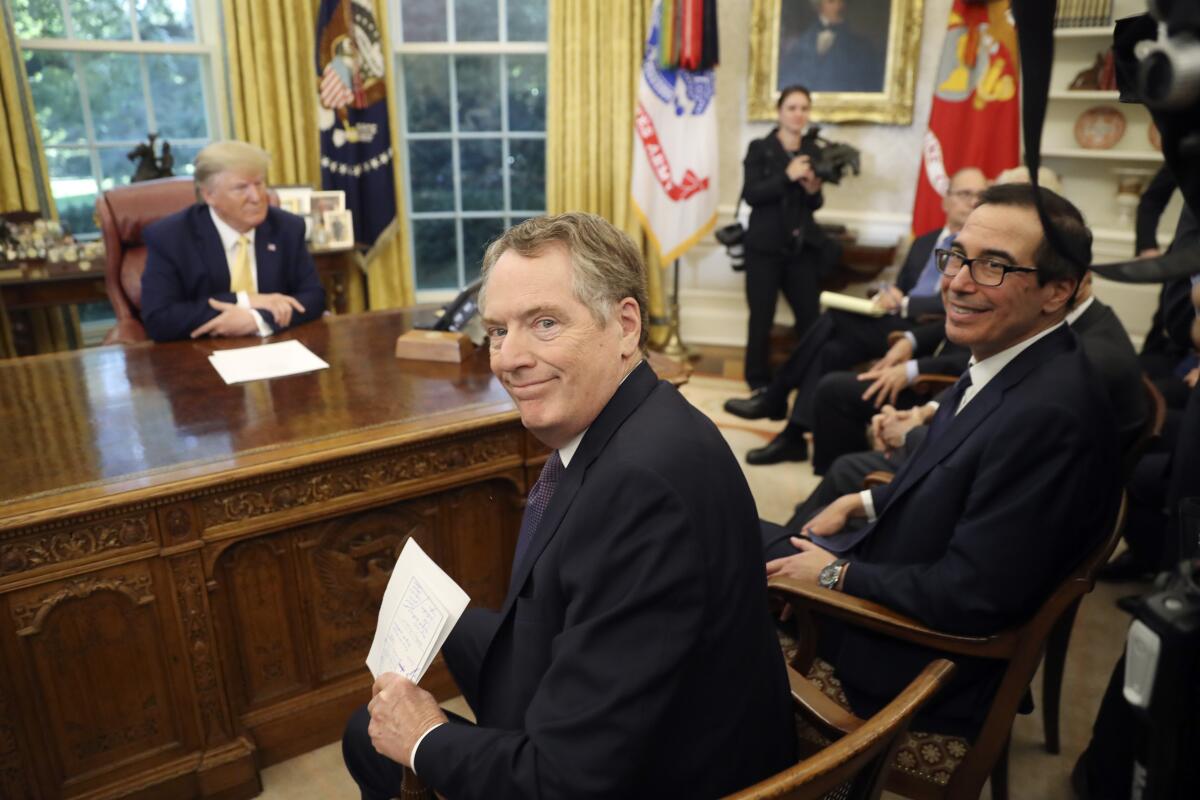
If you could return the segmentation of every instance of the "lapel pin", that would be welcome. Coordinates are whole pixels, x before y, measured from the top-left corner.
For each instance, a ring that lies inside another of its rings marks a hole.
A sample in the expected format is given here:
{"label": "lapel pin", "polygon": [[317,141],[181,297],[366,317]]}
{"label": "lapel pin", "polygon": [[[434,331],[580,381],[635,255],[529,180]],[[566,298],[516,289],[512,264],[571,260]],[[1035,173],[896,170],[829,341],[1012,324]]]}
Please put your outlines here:
{"label": "lapel pin", "polygon": [[267,250],[270,252],[275,252],[276,250],[276,245],[273,243],[268,243],[267,246]]}

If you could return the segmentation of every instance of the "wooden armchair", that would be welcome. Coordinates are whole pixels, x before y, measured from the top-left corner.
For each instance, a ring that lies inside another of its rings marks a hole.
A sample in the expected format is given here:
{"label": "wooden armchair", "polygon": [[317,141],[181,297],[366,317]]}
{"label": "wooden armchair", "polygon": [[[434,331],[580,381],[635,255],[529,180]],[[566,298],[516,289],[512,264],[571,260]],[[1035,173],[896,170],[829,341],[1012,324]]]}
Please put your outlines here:
{"label": "wooden armchair", "polygon": [[183,209],[196,201],[193,178],[176,177],[141,182],[113,188],[101,194],[96,201],[96,211],[106,252],[105,277],[106,290],[116,317],[116,325],[105,337],[103,344],[127,344],[148,340],[140,318],[141,280],[146,260],[146,248],[142,238],[142,230],[152,222]]}
{"label": "wooden armchair", "polygon": [[791,767],[744,790],[728,796],[726,800],[762,800],[771,799],[805,800],[823,798],[837,790],[836,797],[846,800],[874,800],[880,796],[889,763],[900,739],[915,714],[948,680],[955,666],[945,658],[933,661],[890,703],[865,722],[846,711],[827,697],[806,678],[789,666],[788,675],[798,716],[827,735],[840,736],[831,745]]}
{"label": "wooden armchair", "polygon": [[979,637],[952,635],[933,630],[880,605],[791,578],[775,576],[768,581],[772,593],[783,597],[798,612],[801,637],[792,665],[806,674],[815,660],[815,630],[811,614],[820,614],[888,636],[954,655],[993,659],[1006,662],[1006,669],[981,731],[968,748],[944,785],[920,779],[894,764],[885,786],[889,790],[911,798],[964,800],[977,798],[990,774],[993,800],[1007,800],[1007,753],[1013,718],[1041,659],[1043,648],[1058,619],[1094,586],[1096,570],[1107,561],[1119,538],[1126,514],[1126,500],[1123,493],[1112,527],[1104,538],[1066,578],[1026,623],[991,636]]}

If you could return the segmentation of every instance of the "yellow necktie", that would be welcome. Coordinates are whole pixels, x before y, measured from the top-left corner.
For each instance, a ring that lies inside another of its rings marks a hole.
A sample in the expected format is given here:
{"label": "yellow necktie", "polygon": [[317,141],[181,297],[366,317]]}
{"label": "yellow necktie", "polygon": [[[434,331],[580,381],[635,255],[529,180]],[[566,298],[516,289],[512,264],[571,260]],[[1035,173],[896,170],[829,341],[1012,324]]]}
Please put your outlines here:
{"label": "yellow necktie", "polygon": [[253,292],[255,288],[251,271],[249,252],[250,241],[246,236],[239,236],[238,247],[231,270],[230,291],[235,294],[239,292]]}

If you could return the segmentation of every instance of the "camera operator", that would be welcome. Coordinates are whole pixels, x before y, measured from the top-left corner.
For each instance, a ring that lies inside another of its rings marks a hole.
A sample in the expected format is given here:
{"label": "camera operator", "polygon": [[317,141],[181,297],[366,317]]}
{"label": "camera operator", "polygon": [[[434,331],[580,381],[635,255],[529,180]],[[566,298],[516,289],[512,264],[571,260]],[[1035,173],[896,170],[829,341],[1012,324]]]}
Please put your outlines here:
{"label": "camera operator", "polygon": [[749,308],[749,323],[745,361],[745,380],[756,391],[771,381],[768,359],[769,337],[778,295],[781,289],[794,314],[796,335],[802,335],[818,314],[819,277],[832,269],[840,257],[840,245],[825,234],[812,216],[823,205],[822,180],[814,174],[812,162],[819,152],[816,142],[803,136],[809,122],[811,95],[804,86],[794,85],[782,89],[778,102],[778,124],[768,135],[751,143],[744,161],[744,199],[752,208],[745,236],[746,297]]}

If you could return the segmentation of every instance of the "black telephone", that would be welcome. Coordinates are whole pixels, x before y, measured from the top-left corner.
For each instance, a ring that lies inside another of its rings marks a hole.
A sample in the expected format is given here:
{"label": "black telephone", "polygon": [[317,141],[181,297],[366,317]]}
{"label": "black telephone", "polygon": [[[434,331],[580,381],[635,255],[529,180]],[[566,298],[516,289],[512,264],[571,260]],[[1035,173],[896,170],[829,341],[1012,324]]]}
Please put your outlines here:
{"label": "black telephone", "polygon": [[450,303],[444,305],[437,320],[429,325],[417,325],[416,327],[438,331],[461,332],[474,315],[478,312],[478,293],[482,283],[482,277],[465,287]]}

